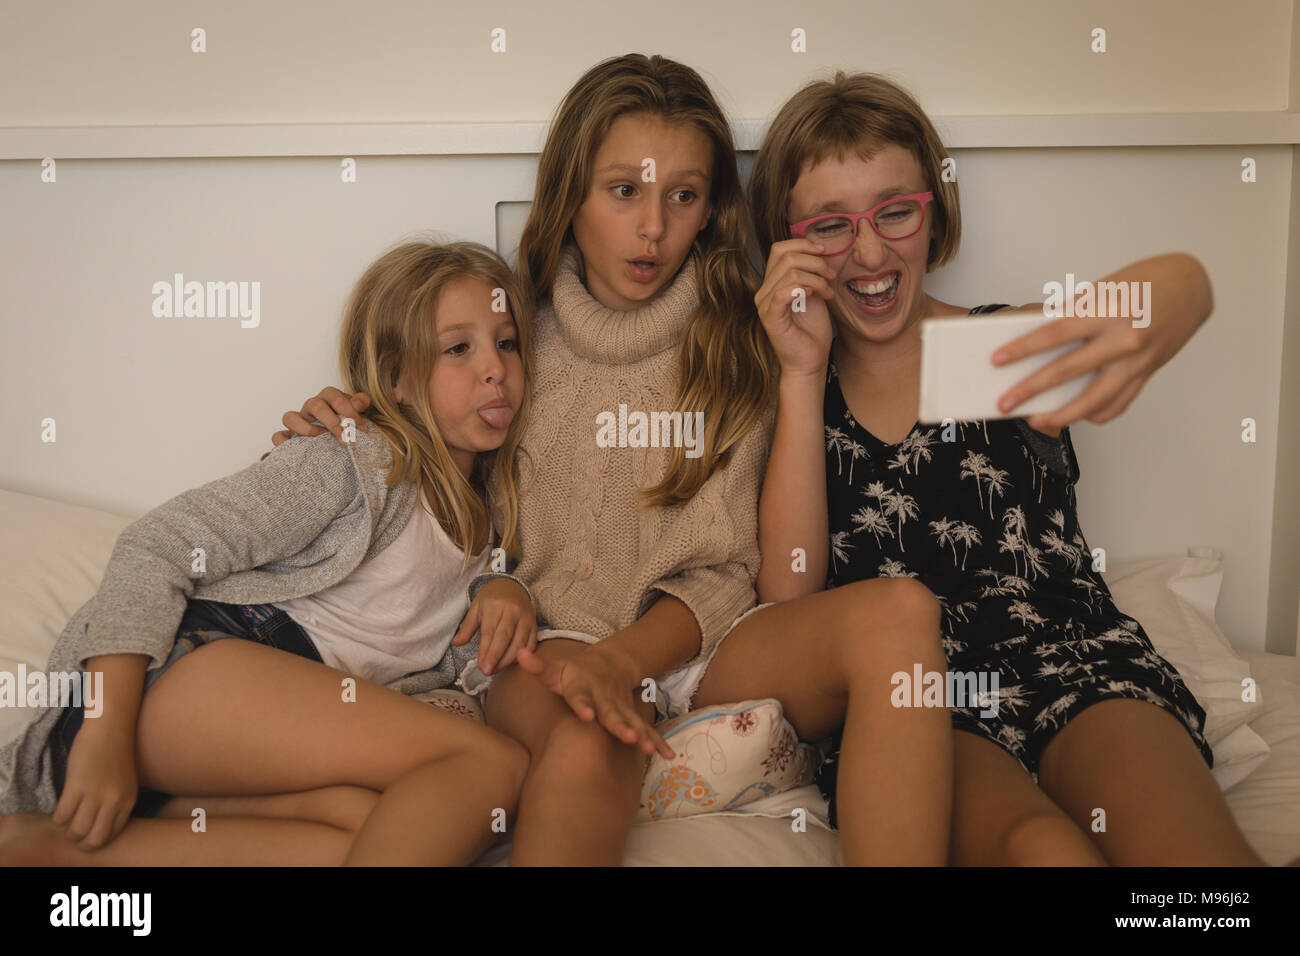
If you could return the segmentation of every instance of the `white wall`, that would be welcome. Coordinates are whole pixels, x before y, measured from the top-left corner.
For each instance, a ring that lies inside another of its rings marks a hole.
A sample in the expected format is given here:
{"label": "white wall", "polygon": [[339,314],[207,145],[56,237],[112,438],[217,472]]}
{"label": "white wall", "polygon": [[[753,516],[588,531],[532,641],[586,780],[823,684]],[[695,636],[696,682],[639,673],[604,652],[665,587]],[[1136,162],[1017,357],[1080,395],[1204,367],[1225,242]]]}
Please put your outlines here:
{"label": "white wall", "polygon": [[[136,515],[183,489],[244,467],[266,450],[283,411],[337,378],[334,343],[345,295],[365,265],[395,240],[433,229],[494,245],[498,202],[531,197],[534,154],[377,156],[312,148],[312,129],[272,126],[278,156],[137,159],[148,131],[118,131],[112,151],[76,150],[111,125],[545,121],[572,80],[599,58],[633,49],[674,55],[701,70],[734,120],[763,120],[807,78],[832,66],[888,72],[911,88],[944,129],[980,127],[992,147],[1010,126],[968,119],[981,114],[1250,113],[1300,107],[1300,26],[1288,2],[1253,2],[1246,10],[1207,3],[833,3],[797,8],[770,0],[721,7],[673,2],[625,8],[567,0],[547,10],[520,1],[466,9],[439,4],[132,5],[132,13],[83,1],[54,16],[39,6],[13,7],[0,48],[0,233],[3,402],[11,436],[0,464],[0,486]],[[1046,281],[1103,274],[1139,257],[1180,248],[1202,259],[1215,285],[1216,311],[1200,334],[1150,382],[1126,415],[1104,426],[1075,425],[1081,519],[1091,545],[1105,547],[1111,562],[1211,543],[1227,553],[1219,622],[1240,646],[1294,653],[1300,568],[1293,478],[1299,477],[1297,349],[1300,297],[1293,141],[1259,145],[957,149],[966,233],[959,260],[928,280],[935,296],[963,304],[1034,301]],[[244,330],[236,319],[154,319],[150,286],[178,271],[189,279],[261,282],[261,326]],[[358,155],[357,184],[339,183],[339,156]],[[507,27],[507,54],[487,53],[490,27]],[[1107,28],[1109,53],[1088,53],[1088,30]],[[189,53],[190,27],[205,26],[209,53]],[[789,53],[789,30],[807,29],[810,53]],[[41,183],[39,158],[58,158],[58,183]],[[1258,160],[1259,182],[1240,183],[1241,156]],[[1240,442],[1241,418],[1257,419],[1259,442]],[[56,418],[59,442],[41,443],[39,422]]]}
{"label": "white wall", "polygon": [[[657,0],[653,3],[571,0],[494,2],[290,0],[207,3],[143,0],[120,3],[78,0],[53,6],[13,1],[5,4],[6,47],[0,63],[0,126],[545,120],[573,81],[598,58],[631,51],[663,53],[700,69],[732,116],[756,119],[770,114],[806,77],[832,66],[894,74],[908,84],[932,113],[941,115],[1278,110],[1287,108],[1291,0],[1082,0],[836,0],[793,4],[783,0]],[[1108,31],[1108,53],[1091,54],[1089,35],[1094,26]],[[207,31],[207,53],[190,53],[190,32],[197,26]],[[791,54],[790,33],[799,27],[808,35],[807,54]],[[490,30],[506,29],[506,53],[490,53]]]}

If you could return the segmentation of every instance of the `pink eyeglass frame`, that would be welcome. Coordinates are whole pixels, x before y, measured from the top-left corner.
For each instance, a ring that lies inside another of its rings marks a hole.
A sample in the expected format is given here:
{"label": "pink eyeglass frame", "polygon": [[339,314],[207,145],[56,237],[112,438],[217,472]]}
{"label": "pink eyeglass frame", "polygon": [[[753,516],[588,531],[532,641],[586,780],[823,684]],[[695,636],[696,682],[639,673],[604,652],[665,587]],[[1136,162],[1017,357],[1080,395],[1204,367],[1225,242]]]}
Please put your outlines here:
{"label": "pink eyeglass frame", "polygon": [[[829,213],[800,221],[790,226],[791,234],[807,239],[806,230],[810,225],[823,219],[838,218],[848,218],[851,222],[853,230],[853,240],[845,249],[835,253],[813,253],[824,257],[840,255],[847,251],[857,241],[860,219],[867,218],[874,232],[886,241],[900,241],[916,234],[924,226],[926,205],[935,199],[932,190],[903,196],[895,196],[883,201],[868,211],[854,214],[840,213]],[[874,221],[874,214],[884,207],[905,199],[921,200],[922,212],[922,219],[916,230],[906,236],[891,238],[883,236]]]}

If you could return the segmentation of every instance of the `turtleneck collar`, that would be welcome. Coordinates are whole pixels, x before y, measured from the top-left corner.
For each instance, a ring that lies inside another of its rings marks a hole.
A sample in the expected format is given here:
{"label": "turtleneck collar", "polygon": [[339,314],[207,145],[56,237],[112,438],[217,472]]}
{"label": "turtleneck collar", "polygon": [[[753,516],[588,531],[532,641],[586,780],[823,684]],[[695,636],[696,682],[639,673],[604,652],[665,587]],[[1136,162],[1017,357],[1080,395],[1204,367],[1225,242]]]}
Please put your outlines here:
{"label": "turtleneck collar", "polygon": [[583,284],[586,267],[576,243],[567,242],[563,250],[552,291],[552,303],[558,326],[569,347],[582,357],[605,364],[622,364],[638,361],[675,346],[699,303],[696,281],[698,256],[692,250],[671,283],[652,301],[640,308],[628,311],[609,309],[594,298]]}

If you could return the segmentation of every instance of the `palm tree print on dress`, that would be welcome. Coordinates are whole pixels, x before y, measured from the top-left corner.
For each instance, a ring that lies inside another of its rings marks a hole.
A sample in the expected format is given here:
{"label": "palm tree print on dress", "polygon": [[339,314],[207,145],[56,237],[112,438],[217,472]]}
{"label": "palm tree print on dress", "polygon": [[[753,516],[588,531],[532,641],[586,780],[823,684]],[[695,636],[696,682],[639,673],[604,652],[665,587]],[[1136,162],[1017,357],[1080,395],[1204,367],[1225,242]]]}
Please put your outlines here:
{"label": "palm tree print on dress", "polygon": [[853,545],[848,539],[850,532],[840,531],[831,535],[831,550],[833,566],[837,568],[839,561],[846,561],[848,557],[848,551],[852,549]]}
{"label": "palm tree print on dress", "polygon": [[1010,725],[1002,724],[996,733],[997,741],[1014,754],[1024,753],[1027,735],[1024,731]]}
{"label": "palm tree print on dress", "polygon": [[882,513],[868,506],[860,509],[851,516],[854,524],[853,533],[868,531],[875,535],[878,547],[880,542],[879,536],[882,531],[891,538],[894,532]]}
{"label": "palm tree print on dress", "polygon": [[885,501],[885,515],[896,515],[898,519],[898,539],[900,551],[905,550],[902,541],[902,527],[907,517],[916,517],[918,513],[915,499],[905,494],[901,492],[888,492]]}
{"label": "palm tree print on dress", "polygon": [[842,460],[840,456],[844,446],[843,444],[846,439],[844,432],[829,425],[825,425],[824,428],[826,440],[826,447],[828,451],[835,451],[837,455],[837,474],[842,474]]}
{"label": "palm tree print on dress", "polygon": [[1023,595],[1029,593],[1030,585],[1028,581],[1016,575],[1003,574],[991,569],[980,569],[974,572],[978,575],[993,577],[998,583],[994,586],[987,586],[981,592],[980,597],[988,597],[1012,595]]}
{"label": "palm tree print on dress", "polygon": [[1006,485],[1007,471],[994,468],[985,454],[969,451],[961,463],[962,468],[961,477],[974,477],[976,484],[976,490],[982,504],[984,498],[981,488],[981,481],[988,481],[988,498],[989,514],[992,518],[993,494],[1002,495]]}
{"label": "palm tree print on dress", "polygon": [[890,559],[881,564],[878,570],[878,577],[909,577],[914,578],[918,576],[916,572],[908,571],[905,565],[898,561]]}
{"label": "palm tree print on dress", "polygon": [[[828,367],[824,409],[828,526],[832,557],[826,588],[871,578],[912,577],[925,585],[941,603],[939,635],[951,671],[1000,674],[996,715],[953,710],[955,728],[979,734],[1016,757],[1032,776],[1048,739],[1087,706],[1109,696],[1146,700],[1180,717],[1206,761],[1213,759],[1201,732],[1205,715],[1171,666],[1157,654],[1139,624],[1116,608],[1079,525],[1075,488],[1079,473],[1067,427],[1056,438],[1032,430],[1020,419],[949,422],[937,428],[917,423],[899,443],[886,444],[857,422],[845,402],[833,362]],[[823,787],[834,815],[834,790]]]}
{"label": "palm tree print on dress", "polygon": [[1082,566],[1083,554],[1081,549],[1067,542],[1054,531],[1048,530],[1040,535],[1040,540],[1045,546],[1049,554],[1062,556],[1072,571],[1077,573]]}
{"label": "palm tree print on dress", "polygon": [[857,460],[869,457],[865,446],[857,442],[846,439],[845,444],[850,454],[850,464],[848,480],[852,485],[853,477],[853,463]]}

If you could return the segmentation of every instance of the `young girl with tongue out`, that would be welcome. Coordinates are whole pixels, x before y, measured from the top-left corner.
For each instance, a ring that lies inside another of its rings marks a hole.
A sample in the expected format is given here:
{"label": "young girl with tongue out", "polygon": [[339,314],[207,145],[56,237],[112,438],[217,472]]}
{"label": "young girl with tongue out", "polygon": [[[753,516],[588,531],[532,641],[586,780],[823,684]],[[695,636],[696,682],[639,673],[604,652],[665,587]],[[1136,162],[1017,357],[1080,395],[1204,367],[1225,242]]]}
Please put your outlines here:
{"label": "young girl with tongue out", "polygon": [[[386,252],[361,277],[346,311],[339,352],[345,380],[377,397],[370,430],[285,445],[237,474],[186,491],[135,521],[119,536],[98,592],[71,620],[50,654],[49,672],[102,672],[101,705],[52,706],[0,753],[0,863],[74,865],[464,864],[479,856],[498,837],[495,818],[513,816],[528,759],[523,747],[507,736],[409,696],[457,685],[475,695],[489,682],[482,670],[535,642],[533,607],[525,586],[489,572],[495,531],[504,554],[518,556],[516,449],[530,400],[530,309],[506,263],[481,245],[410,242]],[[471,607],[482,638],[457,631]]]}

